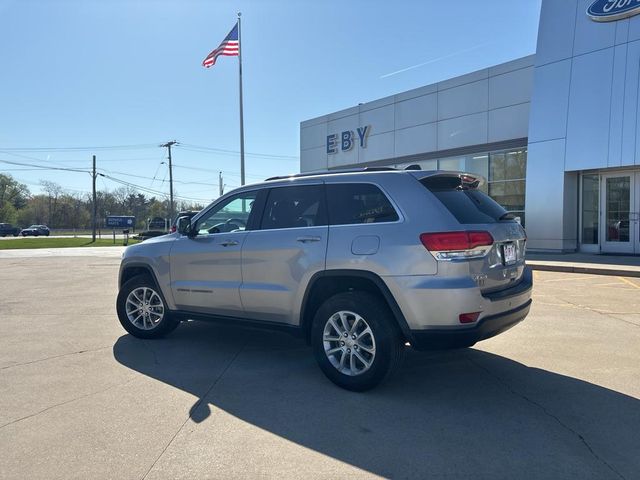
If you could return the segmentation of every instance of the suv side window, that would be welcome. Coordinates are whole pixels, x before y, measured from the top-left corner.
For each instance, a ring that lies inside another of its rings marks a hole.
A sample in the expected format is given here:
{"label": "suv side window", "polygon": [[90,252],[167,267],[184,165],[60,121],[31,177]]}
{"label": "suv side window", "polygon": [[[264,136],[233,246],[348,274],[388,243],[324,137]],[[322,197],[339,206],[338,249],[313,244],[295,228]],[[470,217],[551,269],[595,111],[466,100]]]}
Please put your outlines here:
{"label": "suv side window", "polygon": [[327,184],[327,191],[330,225],[339,225],[388,222],[399,221],[399,216],[384,193],[376,185],[363,183],[353,183],[351,184]]}
{"label": "suv side window", "polygon": [[208,212],[202,217],[197,220],[196,228],[198,235],[203,235],[245,230],[249,221],[249,217],[255,203],[258,191],[251,191],[238,194],[217,205]]}
{"label": "suv side window", "polygon": [[323,185],[303,185],[305,186],[279,187],[271,189],[266,201],[260,229],[274,229],[318,226],[327,225],[327,219]]}

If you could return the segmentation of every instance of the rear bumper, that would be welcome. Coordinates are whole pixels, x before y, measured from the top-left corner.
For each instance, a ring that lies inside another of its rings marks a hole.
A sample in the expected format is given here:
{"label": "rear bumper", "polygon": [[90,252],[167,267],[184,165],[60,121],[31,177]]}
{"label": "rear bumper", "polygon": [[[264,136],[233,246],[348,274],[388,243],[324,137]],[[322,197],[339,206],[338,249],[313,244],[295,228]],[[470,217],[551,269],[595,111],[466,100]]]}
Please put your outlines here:
{"label": "rear bumper", "polygon": [[514,309],[495,315],[485,317],[472,327],[439,329],[415,330],[411,330],[411,341],[412,347],[418,350],[449,349],[469,347],[479,341],[487,339],[497,335],[509,329],[514,326],[525,318],[529,312],[532,300],[530,298],[526,303]]}

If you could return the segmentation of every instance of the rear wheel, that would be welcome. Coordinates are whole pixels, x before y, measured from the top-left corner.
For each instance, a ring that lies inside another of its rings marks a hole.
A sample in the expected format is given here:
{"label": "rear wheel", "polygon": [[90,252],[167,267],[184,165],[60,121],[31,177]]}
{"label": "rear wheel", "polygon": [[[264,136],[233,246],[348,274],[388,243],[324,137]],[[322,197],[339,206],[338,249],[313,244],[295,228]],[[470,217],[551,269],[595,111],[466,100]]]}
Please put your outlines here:
{"label": "rear wheel", "polygon": [[123,285],[118,294],[116,306],[119,320],[125,330],[135,337],[149,339],[161,337],[171,332],[179,325],[179,321],[172,318],[161,292],[149,275],[138,275],[129,280]]}
{"label": "rear wheel", "polygon": [[314,354],[322,371],[332,382],[345,389],[356,391],[364,391],[372,388],[389,377],[400,364],[405,350],[401,335],[387,305],[378,297],[366,292],[348,292],[335,295],[324,302],[314,317],[311,334]]}

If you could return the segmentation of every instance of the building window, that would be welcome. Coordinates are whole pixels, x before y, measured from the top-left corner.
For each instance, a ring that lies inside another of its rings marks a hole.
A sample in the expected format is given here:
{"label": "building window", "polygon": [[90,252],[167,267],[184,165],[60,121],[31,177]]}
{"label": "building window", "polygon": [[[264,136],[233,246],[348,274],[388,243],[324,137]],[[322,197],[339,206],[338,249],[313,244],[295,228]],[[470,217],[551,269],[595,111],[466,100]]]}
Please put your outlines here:
{"label": "building window", "polygon": [[489,158],[488,193],[495,201],[501,205],[508,211],[521,219],[521,224],[525,224],[525,185],[527,149],[517,149],[498,152],[489,152]]}
{"label": "building window", "polygon": [[[525,225],[525,186],[527,149],[523,147],[514,149],[489,152],[481,152],[464,156],[441,158],[437,160],[424,160],[413,162],[420,165],[423,170],[436,169],[440,170],[463,171],[480,175],[488,181],[479,189],[489,195],[498,203],[509,212],[520,218],[521,224]],[[408,164],[395,165],[400,168],[405,168]]]}
{"label": "building window", "polygon": [[599,214],[599,175],[583,175],[582,180],[582,244],[598,244]]}

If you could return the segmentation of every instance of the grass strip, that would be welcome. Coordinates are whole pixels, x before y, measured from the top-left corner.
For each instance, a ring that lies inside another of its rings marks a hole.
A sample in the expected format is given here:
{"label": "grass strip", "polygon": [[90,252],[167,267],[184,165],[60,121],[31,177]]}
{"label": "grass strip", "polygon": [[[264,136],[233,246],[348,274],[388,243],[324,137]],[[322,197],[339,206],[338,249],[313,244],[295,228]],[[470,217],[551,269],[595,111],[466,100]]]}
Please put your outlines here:
{"label": "grass strip", "polygon": [[[7,240],[4,239],[0,240],[0,250],[11,249],[26,249],[49,248],[84,247],[96,247],[119,246],[123,245],[123,239],[116,239],[115,245],[112,239],[97,239],[94,243],[91,239],[83,238],[59,238],[37,237],[28,237],[26,238],[19,238]],[[129,245],[139,242],[136,240],[129,239]]]}

